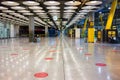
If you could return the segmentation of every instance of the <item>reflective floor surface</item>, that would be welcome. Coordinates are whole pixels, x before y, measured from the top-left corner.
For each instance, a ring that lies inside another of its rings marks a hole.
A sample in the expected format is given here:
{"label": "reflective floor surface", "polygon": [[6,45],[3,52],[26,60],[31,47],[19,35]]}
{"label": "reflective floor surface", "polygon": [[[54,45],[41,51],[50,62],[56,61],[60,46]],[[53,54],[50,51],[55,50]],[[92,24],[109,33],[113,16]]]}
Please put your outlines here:
{"label": "reflective floor surface", "polygon": [[30,43],[29,44],[28,39],[24,38],[20,39],[19,38],[13,39],[0,40],[0,80],[120,80],[120,45],[118,44],[112,44],[92,43],[84,43],[84,41],[79,39],[73,39],[65,37],[63,38],[57,37],[59,38],[41,38],[40,43]]}

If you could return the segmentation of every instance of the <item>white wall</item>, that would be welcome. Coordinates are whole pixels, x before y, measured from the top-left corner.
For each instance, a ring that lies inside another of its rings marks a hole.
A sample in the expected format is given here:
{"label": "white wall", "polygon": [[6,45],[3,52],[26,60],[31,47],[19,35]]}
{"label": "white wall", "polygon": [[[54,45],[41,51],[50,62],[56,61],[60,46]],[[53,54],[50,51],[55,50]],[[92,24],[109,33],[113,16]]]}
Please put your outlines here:
{"label": "white wall", "polygon": [[11,38],[15,37],[14,32],[14,24],[10,24],[10,36]]}
{"label": "white wall", "polygon": [[80,30],[81,29],[77,28],[75,30],[75,36],[76,38],[80,38]]}
{"label": "white wall", "polygon": [[14,28],[14,35],[15,37],[19,37],[19,25],[15,25]]}
{"label": "white wall", "polygon": [[10,37],[12,38],[20,36],[19,35],[19,25],[11,24],[10,25]]}

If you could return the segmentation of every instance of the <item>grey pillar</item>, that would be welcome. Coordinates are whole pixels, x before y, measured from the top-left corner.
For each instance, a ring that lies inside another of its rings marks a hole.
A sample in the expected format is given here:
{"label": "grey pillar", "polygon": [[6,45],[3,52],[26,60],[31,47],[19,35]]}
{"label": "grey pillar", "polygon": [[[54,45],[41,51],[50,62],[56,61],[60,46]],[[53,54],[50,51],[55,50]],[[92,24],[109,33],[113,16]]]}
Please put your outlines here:
{"label": "grey pillar", "polygon": [[47,38],[48,34],[48,26],[46,24],[45,29],[45,35]]}
{"label": "grey pillar", "polygon": [[34,24],[34,16],[29,16],[29,42],[34,42],[34,27],[35,29]]}
{"label": "grey pillar", "polygon": [[94,12],[90,12],[92,13],[89,13],[89,28],[93,28],[94,26]]}
{"label": "grey pillar", "polygon": [[90,12],[92,13],[89,13],[89,21],[93,21],[94,23],[94,12]]}

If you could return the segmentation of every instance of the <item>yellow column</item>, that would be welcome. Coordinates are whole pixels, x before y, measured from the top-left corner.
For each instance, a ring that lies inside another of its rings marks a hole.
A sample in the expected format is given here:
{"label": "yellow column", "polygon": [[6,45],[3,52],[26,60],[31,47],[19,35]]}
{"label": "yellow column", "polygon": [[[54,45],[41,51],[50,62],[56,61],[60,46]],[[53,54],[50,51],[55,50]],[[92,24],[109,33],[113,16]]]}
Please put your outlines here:
{"label": "yellow column", "polygon": [[[114,16],[114,15],[117,5],[118,0],[113,0],[110,12],[108,18],[106,26],[107,27],[104,29],[108,30],[106,29],[111,29],[112,23]],[[119,14],[119,13],[118,12],[118,14]]]}
{"label": "yellow column", "polygon": [[88,35],[88,42],[90,43],[94,43],[94,33],[95,35],[94,28],[94,13],[90,13],[89,16],[89,22]]}
{"label": "yellow column", "polygon": [[94,41],[94,28],[88,28],[88,41],[89,43],[93,43]]}
{"label": "yellow column", "polygon": [[82,35],[84,35],[84,31],[85,32],[88,20],[88,19],[87,17],[84,23],[84,26],[82,30]]}

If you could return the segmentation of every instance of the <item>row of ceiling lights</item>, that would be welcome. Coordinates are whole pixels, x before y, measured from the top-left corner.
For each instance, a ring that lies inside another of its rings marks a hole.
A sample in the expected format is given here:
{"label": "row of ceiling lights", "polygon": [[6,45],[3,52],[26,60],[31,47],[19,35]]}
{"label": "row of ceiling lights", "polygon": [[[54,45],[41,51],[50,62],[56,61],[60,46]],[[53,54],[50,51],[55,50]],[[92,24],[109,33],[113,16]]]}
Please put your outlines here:
{"label": "row of ceiling lights", "polygon": [[70,22],[67,26],[68,27],[75,23],[81,19],[84,19],[86,15],[90,12],[94,12],[99,9],[101,8],[97,6],[102,4],[102,1],[89,1],[91,2],[87,2],[86,1],[85,6],[82,7],[80,11],[79,9],[79,11]]}
{"label": "row of ceiling lights", "polygon": [[[1,6],[0,7],[0,11],[1,9],[3,13],[15,13],[16,9],[18,13],[22,13],[22,15],[20,14],[18,14],[20,18],[24,18],[22,19],[27,18],[24,16],[29,15],[35,15],[28,10],[26,10],[26,7],[20,6],[19,6],[20,4],[16,2],[10,1],[5,1],[1,2],[1,4],[6,6],[10,6],[12,10],[8,10],[8,8]],[[49,18],[45,12],[42,7],[38,6],[40,5],[40,3],[33,1],[25,1],[24,0],[23,5],[28,6],[29,9],[33,10],[33,12],[34,12],[39,16],[43,18]],[[82,3],[78,1],[69,1],[64,3],[66,6],[65,8],[64,6],[64,17],[70,19],[73,14],[74,13],[77,8],[78,10],[78,5],[79,5]],[[60,5],[60,2],[56,1],[46,1],[45,0],[44,5],[48,6],[46,7],[48,10],[48,11],[52,16],[57,15],[59,18],[60,16],[60,7],[57,6]],[[100,1],[91,1],[89,2],[84,3],[86,4],[86,6],[81,8],[84,9],[80,11],[79,15],[82,14],[86,14],[88,10],[85,9],[95,9],[99,8],[94,5],[99,5],[103,3]],[[65,20],[64,24],[68,23],[66,21]],[[39,21],[43,23],[45,22],[41,21]]]}

